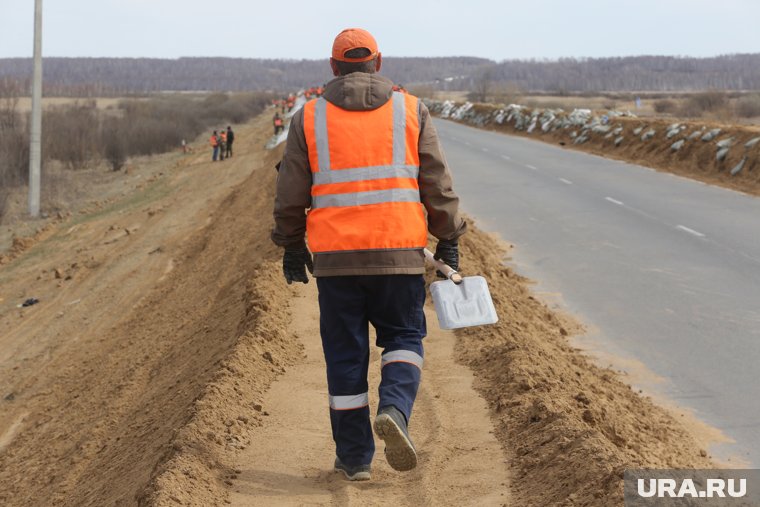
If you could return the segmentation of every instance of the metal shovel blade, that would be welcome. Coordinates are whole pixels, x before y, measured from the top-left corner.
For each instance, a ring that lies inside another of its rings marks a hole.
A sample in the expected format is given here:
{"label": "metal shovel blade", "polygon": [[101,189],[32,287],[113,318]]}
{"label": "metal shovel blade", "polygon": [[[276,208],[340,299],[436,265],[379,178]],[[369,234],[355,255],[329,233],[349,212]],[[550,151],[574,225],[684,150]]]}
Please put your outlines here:
{"label": "metal shovel blade", "polygon": [[[448,266],[441,262],[433,259],[433,254],[425,248],[425,255],[448,279],[431,283],[430,289],[439,324],[442,329],[455,329],[497,323],[498,317],[485,278],[481,276],[462,277]],[[462,282],[454,283],[454,277],[459,277]]]}

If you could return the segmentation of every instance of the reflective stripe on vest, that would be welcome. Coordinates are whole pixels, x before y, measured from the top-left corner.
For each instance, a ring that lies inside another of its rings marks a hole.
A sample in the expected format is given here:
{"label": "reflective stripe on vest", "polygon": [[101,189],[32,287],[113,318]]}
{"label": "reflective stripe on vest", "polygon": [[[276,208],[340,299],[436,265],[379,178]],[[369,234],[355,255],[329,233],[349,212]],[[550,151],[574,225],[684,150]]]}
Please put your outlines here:
{"label": "reflective stripe on vest", "polygon": [[390,202],[420,202],[419,191],[415,189],[388,189],[384,190],[380,190],[316,196],[312,197],[312,208],[340,207],[355,206],[375,204]]}
{"label": "reflective stripe on vest", "polygon": [[331,409],[336,410],[352,410],[365,407],[369,405],[368,392],[356,395],[338,396],[329,395],[329,404]]}
{"label": "reflective stripe on vest", "polygon": [[381,365],[381,369],[390,363],[401,362],[412,364],[420,369],[423,367],[423,357],[413,351],[403,350],[397,350],[382,354]]}
{"label": "reflective stripe on vest", "polygon": [[317,99],[314,108],[314,133],[316,141],[318,170],[314,175],[314,185],[320,185],[338,182],[346,182],[390,178],[411,178],[418,179],[419,167],[415,165],[406,165],[406,107],[404,95],[394,91],[392,97],[393,123],[392,166],[360,167],[348,169],[332,170],[330,162],[330,153],[327,120],[327,108],[328,102],[322,98]]}
{"label": "reflective stripe on vest", "polygon": [[322,98],[307,103],[304,109],[304,133],[306,137],[313,177],[311,209],[307,219],[307,233],[311,249],[315,253],[350,250],[423,248],[427,240],[427,228],[420,198],[418,182],[419,168],[418,141],[419,137],[418,98],[394,92],[390,101],[379,108],[371,111],[347,111],[331,104]]}

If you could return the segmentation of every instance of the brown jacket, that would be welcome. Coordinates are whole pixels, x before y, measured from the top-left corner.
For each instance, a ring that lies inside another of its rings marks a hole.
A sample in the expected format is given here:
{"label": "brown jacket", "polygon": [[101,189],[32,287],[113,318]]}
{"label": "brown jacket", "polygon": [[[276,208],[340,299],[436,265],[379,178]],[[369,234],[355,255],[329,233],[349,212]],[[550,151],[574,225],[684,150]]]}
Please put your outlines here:
{"label": "brown jacket", "polygon": [[[278,246],[303,246],[306,229],[306,211],[311,205],[312,176],[303,126],[303,108],[292,118],[283,158],[279,170],[274,210],[275,226],[271,238]],[[428,230],[435,238],[447,240],[458,238],[465,232],[466,226],[458,211],[458,198],[452,189],[452,179],[426,106],[419,101],[420,126],[419,149],[420,169],[418,178],[421,200],[427,212]],[[401,274],[424,274],[424,256],[421,249],[384,251],[360,251],[314,254],[314,276]],[[393,82],[377,74],[353,73],[333,80],[326,85],[323,96],[329,102],[343,109],[354,111],[373,110],[383,105],[392,97]]]}

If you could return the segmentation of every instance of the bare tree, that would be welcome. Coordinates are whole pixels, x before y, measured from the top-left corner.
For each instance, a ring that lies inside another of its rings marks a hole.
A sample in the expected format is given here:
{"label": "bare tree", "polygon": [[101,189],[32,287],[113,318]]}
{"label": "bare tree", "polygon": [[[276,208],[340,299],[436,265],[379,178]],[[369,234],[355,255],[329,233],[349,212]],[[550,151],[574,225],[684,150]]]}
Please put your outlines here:
{"label": "bare tree", "polygon": [[494,85],[494,73],[492,67],[485,67],[477,72],[474,77],[471,91],[467,98],[474,102],[487,102],[491,91]]}
{"label": "bare tree", "polygon": [[5,130],[11,130],[16,128],[19,121],[18,109],[18,105],[21,94],[21,87],[19,82],[8,78],[0,79],[0,131]]}
{"label": "bare tree", "polygon": [[29,163],[29,136],[18,110],[18,104],[21,91],[19,84],[8,80],[0,80],[0,218],[4,214],[7,199],[12,188],[21,184],[24,180]]}

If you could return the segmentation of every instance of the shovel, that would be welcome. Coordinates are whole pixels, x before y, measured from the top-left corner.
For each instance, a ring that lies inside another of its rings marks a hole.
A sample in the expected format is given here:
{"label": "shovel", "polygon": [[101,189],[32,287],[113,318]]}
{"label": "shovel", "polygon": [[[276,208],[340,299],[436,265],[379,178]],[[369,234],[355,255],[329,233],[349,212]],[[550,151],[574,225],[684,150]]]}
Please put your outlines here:
{"label": "shovel", "polygon": [[459,273],[441,261],[434,259],[434,254],[425,248],[424,253],[427,260],[446,276],[447,280],[433,282],[430,287],[432,297],[439,324],[442,329],[455,329],[497,323],[498,317],[485,278],[481,276],[462,277]]}

